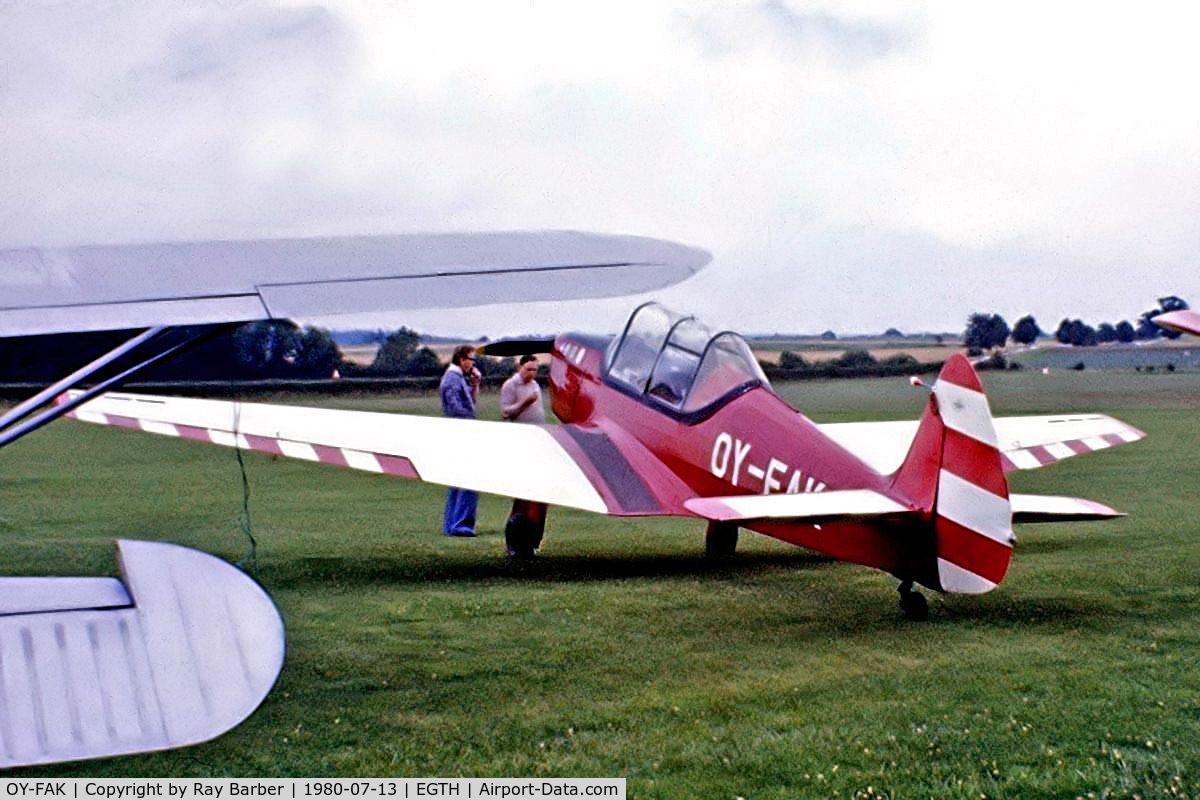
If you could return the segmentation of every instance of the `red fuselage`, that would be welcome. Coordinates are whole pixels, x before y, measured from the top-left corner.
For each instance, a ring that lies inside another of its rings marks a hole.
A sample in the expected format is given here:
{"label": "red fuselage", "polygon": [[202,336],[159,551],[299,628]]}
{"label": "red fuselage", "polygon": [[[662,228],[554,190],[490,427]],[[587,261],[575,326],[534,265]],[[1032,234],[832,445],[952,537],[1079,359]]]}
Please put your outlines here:
{"label": "red fuselage", "polygon": [[[703,497],[866,489],[886,494],[913,508],[917,505],[894,484],[893,477],[880,474],[825,435],[812,422],[763,385],[749,387],[716,405],[708,414],[689,418],[662,407],[650,395],[637,396],[604,377],[603,343],[591,337],[566,334],[556,339],[550,373],[552,409],[561,422],[602,428],[611,436],[632,436],[691,493]],[[750,529],[845,560],[880,568],[898,575],[907,571],[911,556],[911,535],[890,528],[886,523],[839,522],[822,525],[759,521],[745,525]],[[665,497],[666,506],[682,487],[651,486]],[[680,505],[673,513],[689,515]]]}

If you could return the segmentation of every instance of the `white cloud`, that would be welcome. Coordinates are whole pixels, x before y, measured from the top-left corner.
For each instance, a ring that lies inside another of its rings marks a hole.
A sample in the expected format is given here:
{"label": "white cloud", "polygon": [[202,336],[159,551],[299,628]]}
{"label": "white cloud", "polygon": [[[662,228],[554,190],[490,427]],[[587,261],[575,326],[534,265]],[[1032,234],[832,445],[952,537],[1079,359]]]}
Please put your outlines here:
{"label": "white cloud", "polygon": [[[1189,100],[1200,57],[1188,41],[1196,11],[1168,4],[1138,8],[836,2],[760,3],[606,3],[346,4],[325,9],[285,4],[11,6],[0,11],[0,245],[500,228],[578,228],[675,238],[712,249],[717,259],[704,274],[662,296],[726,325],[764,329],[956,328],[971,310],[1115,317],[1133,313],[1160,291],[1199,296],[1200,108]],[[469,332],[522,326],[615,327],[631,300],[433,314],[394,320]]]}

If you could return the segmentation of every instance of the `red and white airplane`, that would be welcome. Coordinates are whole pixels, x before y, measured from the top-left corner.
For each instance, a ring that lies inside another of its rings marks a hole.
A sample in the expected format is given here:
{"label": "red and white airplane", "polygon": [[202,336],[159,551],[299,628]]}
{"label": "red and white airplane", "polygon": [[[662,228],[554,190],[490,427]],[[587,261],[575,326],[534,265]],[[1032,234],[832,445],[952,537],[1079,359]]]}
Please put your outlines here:
{"label": "red and white airplane", "polygon": [[698,321],[650,303],[636,309],[619,337],[563,334],[552,341],[500,343],[487,348],[491,352],[549,351],[551,406],[562,424],[546,426],[112,393],[77,409],[75,418],[526,499],[525,510],[509,520],[506,531],[510,551],[529,556],[540,545],[548,504],[619,516],[677,516],[706,522],[709,553],[731,554],[742,527],[844,560],[884,570],[900,580],[901,608],[912,618],[925,618],[927,602],[912,584],[952,593],[987,593],[1004,579],[1013,552],[1013,521],[1101,519],[1120,515],[1106,505],[1078,498],[1010,494],[1005,474],[1141,439],[1142,432],[1103,414],[992,418],[979,378],[965,356],[949,358],[933,387],[920,421],[817,424],[790,407],[773,391],[745,341],[733,331],[713,332]]}
{"label": "red and white airplane", "polygon": [[[661,240],[558,231],[322,238],[0,250],[0,337],[146,327],[124,344],[0,415],[0,447],[16,440],[160,360],[231,325],[254,320],[371,311],[630,294],[659,288],[687,278],[710,261],[705,251]],[[284,658],[284,630],[279,612],[261,587],[237,568],[206,554],[161,542],[118,542],[122,579],[83,577],[0,577],[0,768],[179,747],[213,738],[238,724],[260,704],[278,676]],[[85,382],[91,385],[68,402],[45,408],[48,401]],[[189,428],[146,422],[143,428],[189,434]],[[319,443],[305,446],[304,454],[329,453]]]}

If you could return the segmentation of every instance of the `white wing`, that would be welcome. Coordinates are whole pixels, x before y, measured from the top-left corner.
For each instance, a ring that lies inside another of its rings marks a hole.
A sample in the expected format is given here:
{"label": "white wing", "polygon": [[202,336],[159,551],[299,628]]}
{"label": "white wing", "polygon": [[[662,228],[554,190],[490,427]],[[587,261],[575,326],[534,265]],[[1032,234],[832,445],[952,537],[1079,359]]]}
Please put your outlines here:
{"label": "white wing", "polygon": [[112,425],[302,459],[604,513],[609,509],[585,473],[546,426],[254,403],[110,393],[85,404],[71,415],[82,421]]}
{"label": "white wing", "polygon": [[[1144,433],[1115,418],[1101,414],[1065,414],[1048,416],[1000,417],[993,419],[999,447],[1005,459],[1005,471],[1037,468],[1070,457],[1138,440],[1144,437]],[[885,421],[879,422],[830,423],[819,425],[820,430],[881,474],[890,474],[899,467],[908,451],[918,426],[918,421]]]}
{"label": "white wing", "polygon": [[267,404],[109,393],[78,407],[71,415],[80,420],[259,451],[618,516],[689,515],[682,503],[695,495],[661,461],[625,432],[612,426],[536,425]]}
{"label": "white wing", "polygon": [[705,251],[662,240],[561,231],[549,231],[117,245],[0,250],[0,337],[168,325],[184,325],[493,303],[612,296],[648,291],[681,281],[703,267],[711,258]]}

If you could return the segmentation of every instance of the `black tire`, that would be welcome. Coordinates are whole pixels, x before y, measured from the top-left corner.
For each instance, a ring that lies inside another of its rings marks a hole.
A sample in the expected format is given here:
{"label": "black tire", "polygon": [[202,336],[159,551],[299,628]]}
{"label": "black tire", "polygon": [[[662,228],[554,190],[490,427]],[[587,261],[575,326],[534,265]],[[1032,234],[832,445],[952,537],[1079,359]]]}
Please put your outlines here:
{"label": "black tire", "polygon": [[710,558],[731,558],[735,553],[738,540],[738,527],[735,523],[727,522],[710,522],[706,531],[705,544],[706,556]]}
{"label": "black tire", "polygon": [[506,523],[505,530],[505,540],[508,557],[525,560],[534,558],[536,550],[540,544],[542,536],[541,526],[536,526],[524,514],[512,514]]}
{"label": "black tire", "polygon": [[906,618],[913,621],[927,621],[928,617],[928,604],[924,595],[917,591],[910,590],[901,592],[900,601],[901,608]]}

